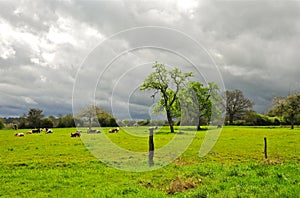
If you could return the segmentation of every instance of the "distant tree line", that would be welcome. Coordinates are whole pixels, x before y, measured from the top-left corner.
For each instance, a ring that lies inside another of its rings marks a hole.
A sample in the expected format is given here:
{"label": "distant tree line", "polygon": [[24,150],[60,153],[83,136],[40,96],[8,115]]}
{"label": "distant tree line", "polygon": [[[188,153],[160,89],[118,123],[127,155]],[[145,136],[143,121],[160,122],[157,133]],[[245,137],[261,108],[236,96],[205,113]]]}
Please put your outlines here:
{"label": "distant tree line", "polygon": [[57,127],[61,128],[66,127],[75,127],[74,117],[70,114],[63,115],[59,115],[58,117],[53,116],[45,117],[43,113],[43,110],[36,108],[31,108],[28,112],[27,114],[23,114],[22,116],[18,117],[14,117],[2,118],[3,122],[6,126],[6,128],[12,128],[14,124],[15,126],[16,124],[19,129],[36,128],[52,128]]}
{"label": "distant tree line", "polygon": [[[91,116],[93,111],[90,107],[82,110],[81,114],[74,116],[72,114],[60,115],[58,117],[52,116],[44,117],[43,110],[35,108],[31,108],[28,113],[23,115],[19,117],[15,117],[1,118],[0,121],[0,129],[5,128],[12,128],[15,124],[19,129],[40,128],[64,128],[80,126],[100,126],[104,127],[113,126],[117,126],[116,119],[108,112],[104,110],[99,107],[96,107],[97,112],[95,116],[92,118],[88,116],[90,111]],[[86,119],[82,119],[82,116],[87,116]],[[92,119],[95,119],[95,121],[91,122]],[[99,123],[95,123],[96,120]]]}

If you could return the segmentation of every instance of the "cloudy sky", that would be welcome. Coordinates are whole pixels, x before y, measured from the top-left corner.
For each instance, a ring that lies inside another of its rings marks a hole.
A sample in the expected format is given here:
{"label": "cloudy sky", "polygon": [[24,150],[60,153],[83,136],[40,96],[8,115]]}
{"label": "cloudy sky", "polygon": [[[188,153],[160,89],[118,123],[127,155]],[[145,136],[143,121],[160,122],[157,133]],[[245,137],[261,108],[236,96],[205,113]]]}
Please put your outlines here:
{"label": "cloudy sky", "polygon": [[129,1],[49,0],[23,1],[1,0],[0,8],[0,116],[18,116],[28,112],[29,108],[42,108],[47,116],[77,112],[83,107],[94,102],[113,111],[114,115],[121,118],[145,114],[154,102],[149,96],[152,92],[140,92],[138,88],[146,76],[152,71],[151,66],[156,61],[163,63],[169,68],[177,67],[186,72],[191,71],[195,73],[194,79],[204,82],[216,81],[222,89],[239,89],[256,104],[254,109],[260,113],[267,110],[273,97],[299,91],[300,58],[299,54],[300,38],[300,1],[239,1],[221,0],[215,1],[177,0],[161,1],[135,0]]}

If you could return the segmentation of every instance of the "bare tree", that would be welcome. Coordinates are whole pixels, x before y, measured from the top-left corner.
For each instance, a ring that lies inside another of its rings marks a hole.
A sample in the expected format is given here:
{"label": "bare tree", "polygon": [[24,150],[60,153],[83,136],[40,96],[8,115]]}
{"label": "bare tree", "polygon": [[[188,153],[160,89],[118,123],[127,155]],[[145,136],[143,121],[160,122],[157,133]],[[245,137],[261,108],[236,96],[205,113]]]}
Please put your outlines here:
{"label": "bare tree", "polygon": [[226,94],[226,111],[229,118],[229,124],[233,124],[234,119],[238,116],[240,116],[244,114],[248,111],[253,107],[254,103],[248,99],[244,97],[243,93],[239,90],[229,91],[227,89]]}

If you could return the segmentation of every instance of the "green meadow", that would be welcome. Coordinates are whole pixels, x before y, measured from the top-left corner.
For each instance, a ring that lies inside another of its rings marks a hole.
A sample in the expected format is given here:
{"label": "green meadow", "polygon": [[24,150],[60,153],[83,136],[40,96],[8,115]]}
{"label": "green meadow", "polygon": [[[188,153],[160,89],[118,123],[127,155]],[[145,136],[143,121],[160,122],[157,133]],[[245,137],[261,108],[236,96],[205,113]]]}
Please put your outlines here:
{"label": "green meadow", "polygon": [[[224,126],[216,144],[206,156],[199,158],[199,150],[206,134],[214,131],[215,129],[197,132],[191,144],[184,152],[170,164],[156,170],[145,172],[130,172],[116,169],[107,165],[92,155],[80,138],[71,138],[69,134],[77,129],[68,128],[54,129],[54,134],[32,134],[21,137],[14,136],[15,130],[0,130],[0,197],[160,197],[292,197],[300,197],[300,128],[293,129],[276,127],[234,127]],[[119,133],[108,133],[109,128],[102,128],[100,134],[84,134],[83,137],[90,137],[96,139],[105,135],[114,143],[127,150],[147,152],[148,146],[147,128],[140,127],[121,129]],[[168,132],[167,126],[154,135],[155,149],[160,149],[176,136]],[[268,159],[264,158],[264,137],[267,137],[267,143]],[[188,128],[183,133],[182,137],[189,133]],[[17,130],[25,133],[29,130]],[[158,162],[154,154],[154,163]]]}

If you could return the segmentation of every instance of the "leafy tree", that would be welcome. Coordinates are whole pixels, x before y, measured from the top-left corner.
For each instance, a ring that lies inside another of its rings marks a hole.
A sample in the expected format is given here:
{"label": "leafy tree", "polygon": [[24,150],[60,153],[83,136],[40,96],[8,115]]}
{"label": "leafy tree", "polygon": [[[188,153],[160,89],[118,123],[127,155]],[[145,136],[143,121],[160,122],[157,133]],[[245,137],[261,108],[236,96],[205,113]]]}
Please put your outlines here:
{"label": "leafy tree", "polygon": [[43,110],[32,108],[31,108],[28,113],[27,115],[27,119],[29,123],[29,127],[39,128],[41,125],[41,120],[44,116],[42,112],[43,112]]}
{"label": "leafy tree", "polygon": [[150,119],[145,119],[147,120],[143,120],[137,121],[137,124],[140,126],[146,126],[150,124]]}
{"label": "leafy tree", "polygon": [[24,114],[20,117],[18,127],[19,129],[23,129],[27,128],[27,121],[26,114]]}
{"label": "leafy tree", "polygon": [[[212,114],[212,108],[216,108],[214,104],[214,103],[217,99],[221,100],[217,93],[219,89],[218,85],[214,83],[208,83],[207,87],[204,87],[202,83],[198,82],[189,82],[186,90],[182,94],[186,101],[187,106],[190,107],[189,112],[190,115],[196,113],[196,115],[192,115],[192,118],[188,117],[189,119],[193,119],[193,117],[197,118],[196,123],[197,121],[197,130],[201,130],[201,124],[204,120],[208,120],[209,121]],[[192,109],[196,107],[196,111]]]}
{"label": "leafy tree", "polygon": [[239,90],[229,91],[227,89],[226,94],[226,111],[229,118],[229,124],[233,124],[234,119],[245,114],[247,111],[251,109],[254,104],[254,103],[249,100],[250,99],[245,98],[242,92],[242,91]]}
{"label": "leafy tree", "polygon": [[4,128],[4,124],[2,120],[0,118],[0,129],[3,129]]}
{"label": "leafy tree", "polygon": [[[177,97],[176,99],[173,103],[169,108],[170,116],[173,118],[179,118],[181,115],[181,106],[180,102]],[[165,102],[164,98],[161,98],[157,103],[157,104],[153,106],[153,113],[155,114],[159,114],[163,112],[165,112],[165,105],[164,107]],[[169,96],[168,98],[168,102],[171,103],[170,99],[171,100],[173,100],[174,95],[174,91],[172,90],[167,90],[167,95]],[[179,93],[178,94],[179,96]]]}
{"label": "leafy tree", "polygon": [[75,122],[72,114],[68,114],[64,116],[60,116],[59,119],[59,121],[57,127],[63,128],[66,127],[75,127]]}
{"label": "leafy tree", "polygon": [[192,76],[192,73],[182,73],[178,68],[168,71],[163,64],[156,63],[152,66],[155,72],[153,72],[146,78],[144,82],[140,88],[140,90],[145,90],[149,89],[154,91],[153,98],[159,92],[162,100],[160,100],[161,105],[164,109],[166,113],[168,122],[169,124],[171,133],[175,132],[174,131],[174,122],[173,124],[174,113],[176,113],[176,108],[174,108],[174,104],[176,104],[176,100],[178,103],[178,94],[180,90],[183,86],[189,77]]}
{"label": "leafy tree", "polygon": [[88,121],[88,126],[91,130],[92,126],[92,122],[97,119],[96,110],[97,107],[93,105],[92,105],[82,110],[82,112],[77,116],[79,117],[86,118]]}
{"label": "leafy tree", "polygon": [[280,116],[286,116],[289,120],[291,125],[291,129],[294,129],[295,120],[300,113],[300,94],[293,94],[295,95],[290,95],[286,97],[276,97],[273,99],[274,105],[272,108],[273,113],[274,113]]}
{"label": "leafy tree", "polygon": [[55,117],[51,115],[51,116],[48,117],[49,120],[53,123],[53,127],[57,127],[59,120]]}
{"label": "leafy tree", "polygon": [[96,112],[98,121],[101,127],[114,127],[118,126],[118,125],[115,118],[108,112],[105,110],[99,107],[96,107]]}
{"label": "leafy tree", "polygon": [[53,128],[53,122],[48,118],[43,118],[41,121],[41,127],[44,128]]}
{"label": "leafy tree", "polygon": [[118,126],[116,120],[110,113],[96,105],[93,105],[83,110],[78,116],[83,118],[87,119],[88,123],[88,127],[91,128],[93,125],[94,122],[96,124],[97,120],[101,127],[103,127],[112,126],[110,127]]}

